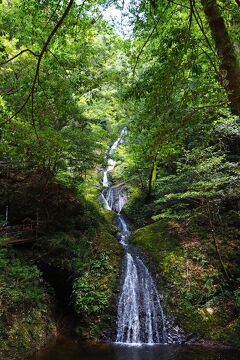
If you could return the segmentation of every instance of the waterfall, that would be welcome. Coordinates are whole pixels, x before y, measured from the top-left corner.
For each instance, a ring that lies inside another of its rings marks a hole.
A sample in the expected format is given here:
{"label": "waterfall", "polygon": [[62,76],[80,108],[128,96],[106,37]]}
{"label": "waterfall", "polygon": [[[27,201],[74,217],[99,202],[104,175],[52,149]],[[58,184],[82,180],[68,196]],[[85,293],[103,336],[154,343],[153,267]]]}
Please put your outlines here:
{"label": "waterfall", "polygon": [[123,137],[127,134],[127,130],[126,127],[124,127],[121,132],[119,137],[117,139],[112,145],[110,148],[109,153],[109,155],[113,155],[115,152],[119,144],[121,144],[123,141]]}
{"label": "waterfall", "polygon": [[111,210],[111,208],[108,203],[108,202],[105,197],[103,193],[101,193],[100,196],[100,200],[102,203],[104,208],[108,210]]}
{"label": "waterfall", "polygon": [[127,262],[126,269],[124,276],[124,282],[122,288],[118,306],[118,313],[117,336],[116,342],[136,343],[140,343],[140,318],[138,302],[138,277],[137,268],[135,263],[130,253],[125,254],[125,261]]}
{"label": "waterfall", "polygon": [[107,171],[109,172],[113,170],[116,164],[116,161],[112,160],[114,159],[110,159],[108,160],[108,164]]}
{"label": "waterfall", "polygon": [[123,207],[126,203],[127,201],[127,197],[124,189],[125,188],[112,186],[107,189],[106,198],[107,201],[111,209],[112,210],[119,214],[120,214],[121,211]]}
{"label": "waterfall", "polygon": [[[118,305],[117,334],[116,339],[116,343],[134,344],[152,344],[181,343],[183,336],[183,332],[169,320],[166,319],[161,302],[161,298],[157,290],[152,277],[149,271],[141,258],[136,254],[136,250],[133,246],[129,246],[130,231],[127,223],[121,213],[122,208],[126,204],[127,200],[126,189],[122,186],[110,186],[108,180],[108,172],[113,170],[116,163],[113,159],[108,158],[108,167],[103,172],[103,186],[106,187],[101,194],[101,201],[106,209],[116,211],[119,231],[119,240],[125,251],[125,254],[123,262],[122,281]],[[124,128],[121,132],[120,137],[114,142],[109,151],[109,156],[113,155],[119,145],[124,141],[124,136],[128,131]]]}
{"label": "waterfall", "polygon": [[159,295],[157,291],[152,278],[148,270],[141,259],[127,251],[124,261],[125,263],[123,275],[124,280],[123,283],[120,297],[118,307],[117,342],[126,343],[145,343],[149,344],[160,343],[167,343],[166,329],[165,324],[165,319],[162,308]]}
{"label": "waterfall", "polygon": [[118,217],[120,225],[122,232],[128,232],[129,230],[127,224],[123,218],[124,217],[120,214],[118,214]]}
{"label": "waterfall", "polygon": [[108,176],[108,172],[105,168],[105,170],[103,170],[103,186],[105,187],[109,187]]}

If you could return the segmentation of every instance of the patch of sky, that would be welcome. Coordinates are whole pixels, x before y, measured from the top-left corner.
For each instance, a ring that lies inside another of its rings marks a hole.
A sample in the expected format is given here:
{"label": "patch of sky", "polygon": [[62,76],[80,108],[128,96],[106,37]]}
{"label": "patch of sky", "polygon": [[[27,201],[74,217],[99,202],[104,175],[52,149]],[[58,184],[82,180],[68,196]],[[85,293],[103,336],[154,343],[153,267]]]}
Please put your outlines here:
{"label": "patch of sky", "polygon": [[133,34],[132,15],[129,10],[130,8],[130,0],[124,0],[126,1],[122,1],[118,4],[113,4],[108,6],[103,9],[102,14],[104,19],[111,24],[111,25],[117,34],[123,38],[129,39],[132,38]]}

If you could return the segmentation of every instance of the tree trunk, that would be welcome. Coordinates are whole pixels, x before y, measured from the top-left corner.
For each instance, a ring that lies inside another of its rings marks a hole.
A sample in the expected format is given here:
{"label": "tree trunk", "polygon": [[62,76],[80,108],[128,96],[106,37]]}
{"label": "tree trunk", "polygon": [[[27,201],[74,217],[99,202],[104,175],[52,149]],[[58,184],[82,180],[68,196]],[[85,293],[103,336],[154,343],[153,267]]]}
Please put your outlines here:
{"label": "tree trunk", "polygon": [[[225,277],[229,284],[230,282],[231,284],[231,279],[227,269],[225,266],[220,252],[215,234],[215,227],[212,218],[212,216],[210,208],[209,202],[207,199],[207,213],[210,227],[211,231],[211,235],[216,252],[222,269],[224,277]],[[214,211],[214,213],[218,213],[218,211]]]}
{"label": "tree trunk", "polygon": [[235,0],[235,1],[240,8],[240,0]]}
{"label": "tree trunk", "polygon": [[152,194],[152,191],[156,181],[157,172],[158,160],[158,151],[154,159],[154,162],[153,162],[149,177],[148,192],[148,193],[149,198]]}
{"label": "tree trunk", "polygon": [[236,115],[240,115],[240,67],[234,49],[232,42],[229,35],[223,18],[217,4],[217,0],[201,0],[204,12],[208,20],[209,26],[213,37],[220,61],[220,68],[225,81],[224,82],[224,86],[227,92],[229,101],[231,105],[232,112]]}

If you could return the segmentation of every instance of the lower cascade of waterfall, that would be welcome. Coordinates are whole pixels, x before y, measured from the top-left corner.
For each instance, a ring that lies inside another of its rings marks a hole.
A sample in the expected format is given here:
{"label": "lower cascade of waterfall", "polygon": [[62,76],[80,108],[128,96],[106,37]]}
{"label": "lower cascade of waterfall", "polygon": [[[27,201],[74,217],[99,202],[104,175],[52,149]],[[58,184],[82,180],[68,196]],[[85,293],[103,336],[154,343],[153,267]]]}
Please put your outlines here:
{"label": "lower cascade of waterfall", "polygon": [[150,344],[157,343],[167,343],[167,338],[165,324],[165,320],[161,304],[159,295],[157,291],[152,278],[142,260],[137,257],[134,257],[131,253],[127,252],[124,259],[125,265],[123,274],[124,280],[118,306],[117,342],[128,343],[146,343]]}
{"label": "lower cascade of waterfall", "polygon": [[[116,343],[133,344],[137,345],[144,344],[155,344],[182,343],[184,339],[184,332],[170,320],[165,317],[160,295],[157,290],[153,279],[143,260],[137,255],[137,251],[133,246],[129,246],[130,231],[127,223],[121,213],[123,207],[127,201],[127,197],[126,192],[123,186],[111,186],[108,177],[108,172],[113,170],[115,163],[112,159],[108,159],[109,168],[103,170],[103,185],[105,188],[100,195],[100,199],[105,209],[116,211],[117,215],[119,234],[119,241],[125,250],[125,254],[123,262],[122,279],[118,307],[117,332]],[[116,140],[110,149],[109,154],[112,155],[116,150],[118,145],[123,142],[122,136],[126,134],[126,130],[121,132],[121,136]]]}

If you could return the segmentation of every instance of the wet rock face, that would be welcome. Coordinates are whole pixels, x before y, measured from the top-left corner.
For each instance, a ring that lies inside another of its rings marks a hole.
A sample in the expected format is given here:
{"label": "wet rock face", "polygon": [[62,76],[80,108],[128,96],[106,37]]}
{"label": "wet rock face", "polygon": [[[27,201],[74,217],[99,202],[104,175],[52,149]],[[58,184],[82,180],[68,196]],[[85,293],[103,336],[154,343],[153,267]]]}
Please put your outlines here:
{"label": "wet rock face", "polygon": [[104,196],[110,208],[114,211],[119,214],[121,211],[123,207],[127,202],[127,194],[125,188],[121,186],[115,186],[107,189],[108,190],[104,192]]}
{"label": "wet rock face", "polygon": [[184,331],[177,325],[175,324],[174,320],[172,320],[166,319],[165,326],[166,326],[167,334],[167,343],[170,344],[181,344],[185,342],[186,340],[186,335]]}

